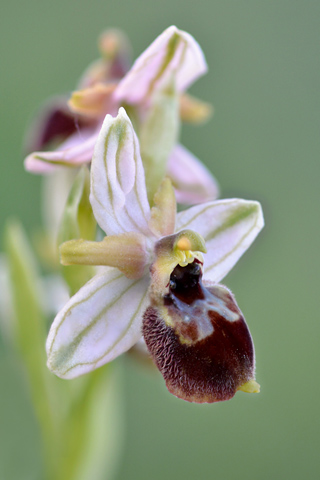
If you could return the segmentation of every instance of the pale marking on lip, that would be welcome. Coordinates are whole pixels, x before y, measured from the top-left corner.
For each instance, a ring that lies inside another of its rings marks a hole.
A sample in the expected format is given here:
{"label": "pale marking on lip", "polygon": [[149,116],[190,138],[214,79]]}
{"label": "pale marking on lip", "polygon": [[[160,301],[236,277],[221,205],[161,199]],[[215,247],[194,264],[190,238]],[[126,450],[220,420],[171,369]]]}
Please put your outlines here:
{"label": "pale marking on lip", "polygon": [[[175,308],[184,314],[181,317],[181,322],[185,324],[189,324],[195,321],[198,333],[196,342],[200,341],[212,335],[214,331],[214,326],[212,325],[212,321],[209,315],[209,312],[216,312],[223,318],[231,323],[240,320],[241,316],[228,308],[225,301],[217,297],[214,293],[204,290],[205,298],[195,300],[190,306],[178,298],[174,296],[173,301]],[[168,326],[174,328],[174,322],[170,322],[170,316],[167,309],[167,313],[165,321]],[[179,335],[180,339],[183,343],[188,343],[184,338]]]}

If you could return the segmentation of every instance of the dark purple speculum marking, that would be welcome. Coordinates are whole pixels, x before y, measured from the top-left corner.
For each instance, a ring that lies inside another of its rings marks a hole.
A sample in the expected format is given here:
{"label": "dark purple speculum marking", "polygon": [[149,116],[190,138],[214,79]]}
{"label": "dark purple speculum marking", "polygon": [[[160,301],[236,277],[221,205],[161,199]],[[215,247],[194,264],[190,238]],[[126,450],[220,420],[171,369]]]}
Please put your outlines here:
{"label": "dark purple speculum marking", "polygon": [[208,403],[227,400],[233,397],[240,386],[254,378],[254,349],[250,333],[243,316],[232,294],[226,287],[217,284],[208,286],[203,284],[200,265],[195,262],[185,267],[177,266],[171,274],[168,294],[164,296],[162,305],[151,305],[145,312],[143,322],[143,336],[154,361],[164,378],[169,391],[178,397],[191,402]]}

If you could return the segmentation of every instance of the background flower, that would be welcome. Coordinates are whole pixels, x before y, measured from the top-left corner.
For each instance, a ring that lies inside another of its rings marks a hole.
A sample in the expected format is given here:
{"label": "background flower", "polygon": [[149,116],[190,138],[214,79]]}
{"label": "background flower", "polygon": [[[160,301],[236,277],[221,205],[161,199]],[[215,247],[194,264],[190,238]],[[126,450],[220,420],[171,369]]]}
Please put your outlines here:
{"label": "background flower", "polygon": [[[188,204],[214,199],[218,194],[218,187],[210,172],[192,155],[186,149],[176,145],[179,133],[180,116],[196,123],[207,118],[210,114],[210,106],[183,93],[189,85],[208,70],[204,55],[199,45],[190,34],[171,26],[155,39],[152,43],[136,60],[127,73],[128,41],[118,32],[113,30],[106,32],[100,41],[100,49],[104,58],[89,68],[80,83],[83,88],[73,93],[67,105],[60,99],[52,100],[32,128],[30,134],[30,145],[44,145],[53,139],[66,138],[54,151],[35,151],[25,158],[25,168],[34,173],[48,173],[53,172],[62,166],[75,167],[91,161],[93,150],[104,116],[108,113],[114,115],[121,103],[127,106],[139,132],[141,151],[147,178],[148,195],[151,200],[166,171],[173,173],[174,184],[179,192],[179,199]],[[191,170],[188,182],[179,172]]]}

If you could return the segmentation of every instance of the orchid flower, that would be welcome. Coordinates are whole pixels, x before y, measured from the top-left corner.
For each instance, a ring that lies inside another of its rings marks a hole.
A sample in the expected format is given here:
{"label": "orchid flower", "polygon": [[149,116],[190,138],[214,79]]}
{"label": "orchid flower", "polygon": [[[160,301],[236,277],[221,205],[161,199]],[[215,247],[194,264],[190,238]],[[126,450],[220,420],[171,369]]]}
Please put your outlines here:
{"label": "orchid flower", "polygon": [[[218,194],[217,182],[203,164],[184,148],[177,144],[179,125],[179,111],[184,120],[197,122],[208,117],[211,109],[208,105],[185,94],[185,90],[199,77],[207,71],[207,65],[201,48],[191,35],[172,26],[164,31],[140,56],[129,71],[120,79],[118,74],[124,73],[124,67],[116,69],[115,66],[122,64],[128,50],[126,42],[113,32],[103,37],[101,51],[109,54],[108,69],[101,62],[88,72],[81,83],[81,89],[73,93],[68,103],[71,113],[62,103],[55,109],[51,103],[41,121],[43,127],[37,129],[42,132],[37,141],[33,140],[33,145],[38,146],[58,135],[64,140],[56,150],[43,152],[37,151],[27,156],[24,167],[31,172],[44,174],[52,172],[62,166],[76,167],[91,161],[95,143],[98,137],[104,117],[108,113],[115,116],[120,105],[125,104],[139,127],[139,134],[142,158],[146,172],[149,201],[154,194],[165,174],[172,176],[173,184],[178,194],[177,199],[185,204],[199,203],[216,198]],[[186,183],[183,171],[193,172]],[[158,148],[155,139],[161,144],[162,148]]]}
{"label": "orchid flower", "polygon": [[[68,96],[57,96],[48,101],[43,105],[35,119],[31,124],[26,134],[25,149],[29,152],[44,149],[44,147],[60,145],[59,150],[68,149],[84,140],[96,127],[98,118],[94,113],[93,105],[84,112],[74,111],[68,105]],[[129,70],[131,62],[131,47],[127,38],[123,32],[115,29],[108,29],[100,35],[98,43],[101,58],[90,64],[81,77],[77,86],[77,90],[90,92],[90,89],[95,88],[99,91],[103,85],[115,85]],[[38,152],[40,156],[44,155],[43,166],[38,162],[33,164],[33,154],[25,161],[27,169],[35,173],[44,173],[49,172],[50,160],[46,158],[47,152]],[[105,104],[100,102],[103,108],[107,108]]]}
{"label": "orchid flower", "polygon": [[195,206],[177,214],[175,195],[169,179],[164,179],[155,196],[152,209],[148,202],[144,171],[139,148],[139,143],[131,122],[124,109],[120,108],[117,118],[106,116],[95,147],[91,168],[91,187],[90,200],[96,220],[107,236],[100,242],[73,240],[63,243],[60,248],[61,260],[64,265],[80,264],[105,266],[73,296],[55,318],[47,339],[48,368],[58,376],[70,379],[89,372],[113,360],[139,342],[143,334],[145,342],[169,389],[176,396],[194,402],[212,402],[229,399],[239,390],[250,392],[259,390],[254,378],[254,350],[249,330],[231,292],[224,286],[217,284],[229,271],[253,241],[264,224],[259,202],[234,199],[215,201]]}

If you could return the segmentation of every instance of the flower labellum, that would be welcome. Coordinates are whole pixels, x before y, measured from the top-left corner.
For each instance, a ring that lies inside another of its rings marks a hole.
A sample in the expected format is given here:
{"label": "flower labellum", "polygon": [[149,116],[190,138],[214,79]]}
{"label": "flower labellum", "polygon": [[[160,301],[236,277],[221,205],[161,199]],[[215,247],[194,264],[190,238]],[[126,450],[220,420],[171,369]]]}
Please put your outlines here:
{"label": "flower labellum", "polygon": [[142,332],[147,346],[157,366],[164,378],[169,391],[176,396],[188,401],[200,403],[209,403],[231,399],[238,389],[246,391],[259,391],[259,386],[254,380],[254,349],[250,333],[242,314],[231,292],[222,285],[210,283],[202,283],[202,265],[197,260],[183,267],[179,265],[171,272],[168,293],[158,298],[154,298],[144,315]]}

